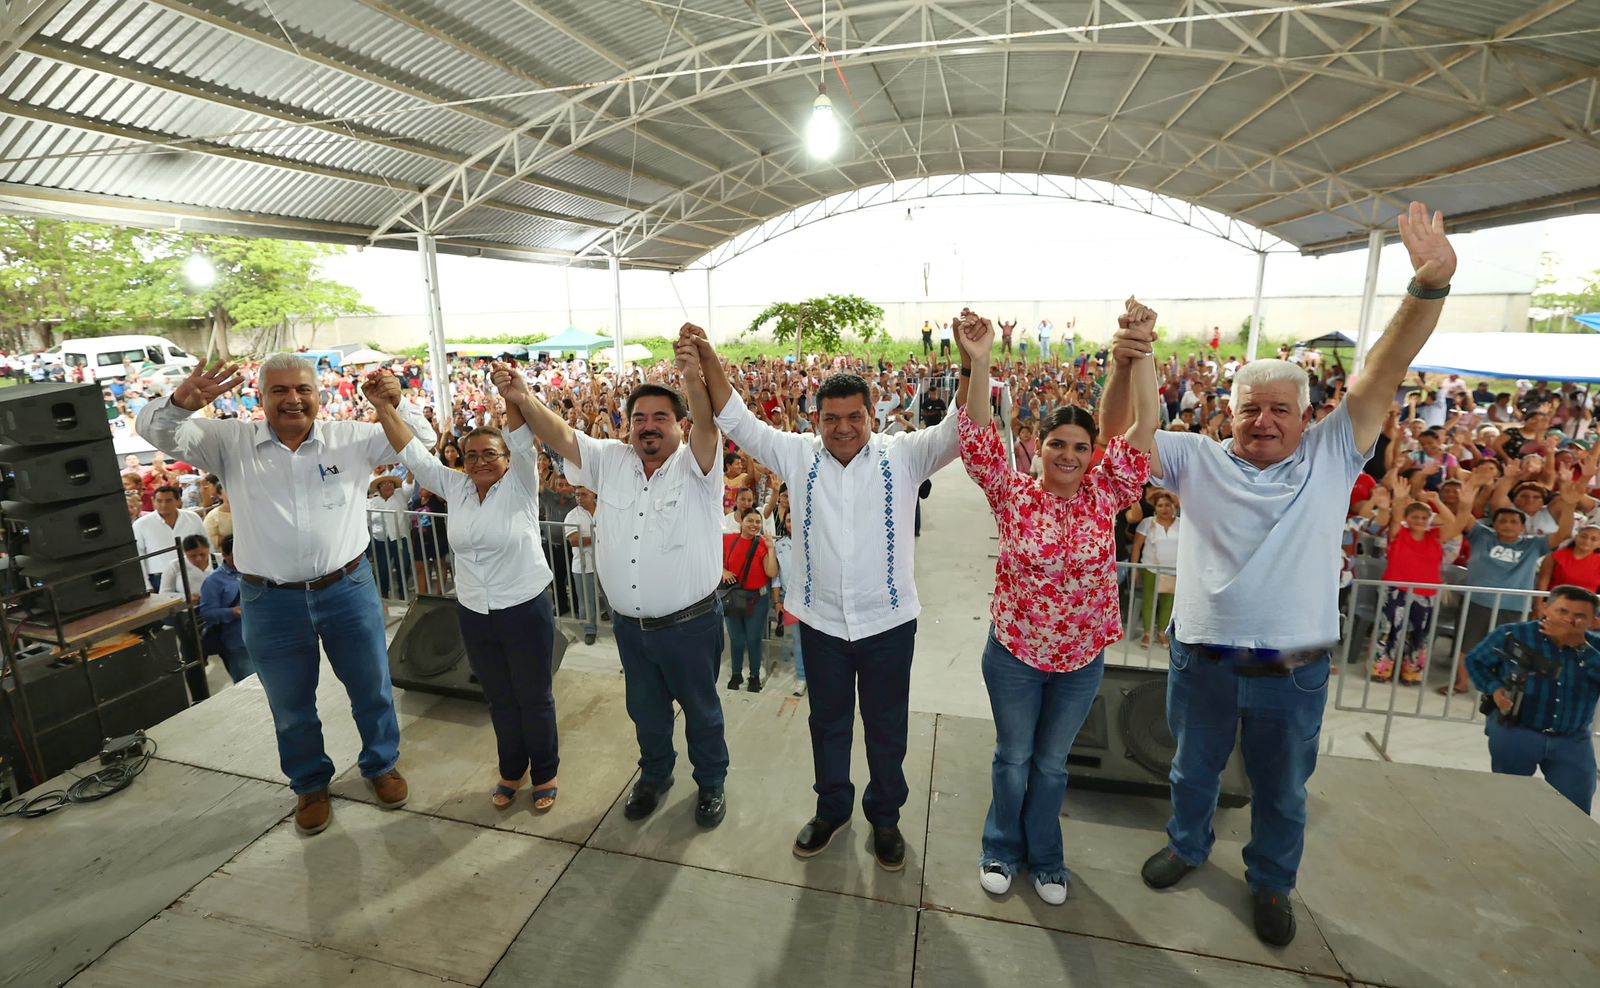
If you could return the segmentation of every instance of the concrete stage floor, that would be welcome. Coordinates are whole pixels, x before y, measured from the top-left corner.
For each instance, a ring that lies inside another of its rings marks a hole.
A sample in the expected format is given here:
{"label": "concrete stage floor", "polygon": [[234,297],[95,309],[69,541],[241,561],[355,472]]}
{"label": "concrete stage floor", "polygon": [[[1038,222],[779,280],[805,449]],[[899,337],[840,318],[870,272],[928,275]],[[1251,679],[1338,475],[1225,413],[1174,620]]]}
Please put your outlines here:
{"label": "concrete stage floor", "polygon": [[[711,833],[694,826],[688,764],[662,808],[638,825],[620,813],[636,754],[618,675],[565,669],[557,678],[563,761],[558,807],[538,816],[525,798],[505,812],[492,809],[493,741],[481,706],[409,692],[399,697],[411,802],[402,812],[379,811],[353,767],[357,744],[339,685],[328,675],[320,689],[330,754],[340,767],[331,829],[309,840],[294,832],[262,692],[251,679],[155,728],[160,754],[129,791],[39,820],[0,820],[0,984],[98,986],[525,985],[638,988],[806,986],[980,988],[1034,984],[1204,986],[1594,986],[1600,966],[1600,828],[1538,780],[1327,756],[1315,774],[1296,943],[1283,951],[1262,946],[1251,932],[1239,850],[1248,838],[1248,810],[1222,810],[1214,859],[1174,891],[1147,891],[1136,874],[1145,856],[1162,845],[1165,801],[1072,790],[1064,823],[1076,881],[1066,906],[1044,906],[1025,880],[998,899],[980,890],[975,872],[994,735],[990,722],[957,715],[913,714],[906,768],[912,792],[902,823],[909,847],[906,870],[892,875],[875,867],[861,820],[821,857],[801,863],[788,847],[813,807],[805,702],[777,692],[724,694],[732,753],[728,820]],[[858,735],[855,778],[867,777]]]}

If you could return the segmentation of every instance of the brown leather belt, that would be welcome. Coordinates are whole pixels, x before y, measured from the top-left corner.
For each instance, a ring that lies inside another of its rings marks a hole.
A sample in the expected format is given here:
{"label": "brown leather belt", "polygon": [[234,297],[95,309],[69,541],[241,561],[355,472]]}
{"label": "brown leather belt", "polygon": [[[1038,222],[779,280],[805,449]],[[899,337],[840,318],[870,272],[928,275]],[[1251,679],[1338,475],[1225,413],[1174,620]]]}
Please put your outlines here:
{"label": "brown leather belt", "polygon": [[256,575],[240,572],[240,578],[251,585],[265,588],[304,591],[319,591],[334,584],[355,571],[363,560],[365,556],[358,556],[339,569],[318,578],[308,581],[277,582]]}

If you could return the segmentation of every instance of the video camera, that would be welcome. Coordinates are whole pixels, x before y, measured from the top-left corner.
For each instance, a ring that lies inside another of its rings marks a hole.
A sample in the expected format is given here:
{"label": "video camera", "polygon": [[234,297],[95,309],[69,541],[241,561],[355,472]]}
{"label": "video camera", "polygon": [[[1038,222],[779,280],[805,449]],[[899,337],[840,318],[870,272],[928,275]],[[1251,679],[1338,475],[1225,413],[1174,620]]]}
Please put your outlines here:
{"label": "video camera", "polygon": [[1560,663],[1554,659],[1541,655],[1525,644],[1513,638],[1507,637],[1500,651],[1502,657],[1511,663],[1512,669],[1504,678],[1506,691],[1511,701],[1510,710],[1501,713],[1491,694],[1483,694],[1479,710],[1486,715],[1495,714],[1503,726],[1517,726],[1520,722],[1521,709],[1530,675],[1553,679],[1560,675]]}

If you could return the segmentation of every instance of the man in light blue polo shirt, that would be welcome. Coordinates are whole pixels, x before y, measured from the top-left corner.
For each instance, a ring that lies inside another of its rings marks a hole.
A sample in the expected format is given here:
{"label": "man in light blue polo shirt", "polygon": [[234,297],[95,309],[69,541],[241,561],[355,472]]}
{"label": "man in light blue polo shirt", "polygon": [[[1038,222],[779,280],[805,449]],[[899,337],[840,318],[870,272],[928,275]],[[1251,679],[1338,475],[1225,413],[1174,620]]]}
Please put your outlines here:
{"label": "man in light blue polo shirt", "polygon": [[[1408,366],[1436,326],[1456,263],[1440,217],[1414,202],[1398,226],[1416,272],[1405,300],[1370,355],[1364,371],[1341,406],[1314,428],[1307,373],[1299,366],[1283,360],[1252,361],[1235,375],[1232,401],[1234,438],[1220,444],[1199,433],[1158,432],[1152,475],[1159,485],[1177,494],[1184,505],[1184,536],[1179,549],[1166,716],[1178,746],[1170,776],[1173,807],[1167,846],[1146,861],[1141,875],[1152,888],[1170,887],[1207,859],[1215,839],[1212,826],[1221,777],[1238,736],[1252,789],[1252,836],[1243,853],[1258,938],[1275,946],[1287,945],[1296,932],[1290,899],[1303,850],[1308,780],[1314,769],[1330,667],[1330,648],[1339,638],[1340,541],[1353,484],[1370,454]],[[1102,429],[1114,434],[1118,424],[1102,421]]]}

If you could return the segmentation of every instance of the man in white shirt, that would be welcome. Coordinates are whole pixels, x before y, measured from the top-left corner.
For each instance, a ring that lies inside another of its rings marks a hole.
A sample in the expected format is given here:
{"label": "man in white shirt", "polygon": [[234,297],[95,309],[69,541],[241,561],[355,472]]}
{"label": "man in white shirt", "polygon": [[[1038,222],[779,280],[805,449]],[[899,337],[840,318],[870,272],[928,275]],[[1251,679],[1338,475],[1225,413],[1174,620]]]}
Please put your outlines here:
{"label": "man in white shirt", "polygon": [[[322,650],[346,690],[363,745],[357,764],[384,808],[399,809],[409,794],[404,778],[396,771],[400,734],[394,708],[381,604],[367,559],[366,488],[374,467],[394,460],[393,450],[381,427],[371,423],[317,421],[319,393],[314,367],[294,354],[275,354],[262,363],[258,376],[265,417],[262,421],[190,419],[190,415],[242,383],[234,365],[214,370],[199,365],[168,397],[154,400],[139,412],[138,433],[154,445],[221,478],[229,494],[235,529],[235,558],[240,571],[243,635],[272,710],[282,768],[298,798],[295,825],[304,834],[320,833],[332,820],[327,788],[336,768],[325,752],[315,698]],[[415,405],[401,401],[400,385],[391,373],[379,372],[383,398],[398,407],[417,436],[430,447],[437,436]]]}
{"label": "man in white shirt", "polygon": [[1047,318],[1042,318],[1037,328],[1037,335],[1040,347],[1040,361],[1047,363],[1051,358],[1051,350],[1054,324]]}
{"label": "man in white shirt", "polygon": [[950,357],[953,340],[953,321],[942,321],[939,328],[940,342],[939,355],[942,359]]}
{"label": "man in white shirt", "polygon": [[409,520],[407,516],[408,498],[400,492],[401,484],[398,476],[386,475],[374,481],[375,494],[367,499],[367,514],[370,537],[368,556],[378,577],[380,597],[405,599],[408,594],[407,574],[409,563],[405,556]]}
{"label": "man in white shirt", "polygon": [[[1440,217],[1414,202],[1398,226],[1416,273],[1399,310],[1372,350],[1364,371],[1339,407],[1313,428],[1306,371],[1286,361],[1253,361],[1235,375],[1233,438],[1220,444],[1201,434],[1158,432],[1151,476],[1158,485],[1177,494],[1183,506],[1166,715],[1177,746],[1171,772],[1172,813],[1165,846],[1144,863],[1141,876],[1151,888],[1168,888],[1205,862],[1216,840],[1212,825],[1222,774],[1238,738],[1252,789],[1250,842],[1243,853],[1257,936],[1275,947],[1293,941],[1295,924],[1290,898],[1303,852],[1307,813],[1307,782],[1315,768],[1333,644],[1339,639],[1338,586],[1349,491],[1370,455],[1408,367],[1436,326],[1457,263]],[[1107,410],[1100,427],[1113,435],[1122,427]]]}
{"label": "man in white shirt", "polygon": [[[674,779],[674,700],[683,709],[688,752],[699,790],[694,817],[701,827],[715,828],[727,814],[724,786],[729,761],[717,680],[724,635],[717,589],[722,573],[721,502],[723,491],[720,439],[702,395],[691,393],[688,408],[676,391],[645,383],[632,389],[624,406],[630,442],[595,439],[572,429],[559,415],[534,400],[529,424],[537,438],[563,459],[567,479],[596,493],[595,528],[607,534],[594,545],[599,580],[609,604],[625,678],[626,704],[640,748],[640,775],[624,805],[624,817],[638,821],[651,814]],[[691,410],[698,425],[683,442]]]}
{"label": "man in white shirt", "polygon": [[[785,434],[757,421],[731,387],[719,359],[700,328],[684,326],[678,350],[696,353],[720,428],[787,483],[796,516],[802,519],[795,565],[799,581],[786,589],[785,609],[799,618],[810,699],[810,728],[818,798],[816,814],[800,831],[793,852],[804,859],[822,852],[855,809],[850,760],[856,698],[859,694],[871,780],[862,800],[864,815],[873,827],[873,850],[880,866],[891,871],[903,868],[905,845],[898,827],[899,813],[909,793],[903,770],[907,741],[909,686],[919,604],[914,579],[914,517],[920,484],[959,454],[955,415],[932,428],[889,437],[873,434],[868,384],[853,374],[833,374],[818,391],[818,435]],[[966,368],[957,401],[964,399]]]}
{"label": "man in white shirt", "polygon": [[132,526],[139,555],[164,551],[165,555],[149,555],[142,561],[152,590],[161,591],[161,575],[180,554],[175,549],[174,543],[189,535],[205,535],[204,523],[195,513],[181,509],[181,492],[177,486],[163,485],[155,490],[152,501],[154,510],[138,518]]}
{"label": "man in white shirt", "polygon": [[597,636],[598,600],[595,588],[595,568],[593,564],[595,494],[587,488],[580,487],[576,490],[577,506],[570,510],[563,519],[566,542],[571,548],[569,571],[573,579],[578,616],[583,622],[584,644],[593,644]]}

